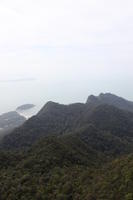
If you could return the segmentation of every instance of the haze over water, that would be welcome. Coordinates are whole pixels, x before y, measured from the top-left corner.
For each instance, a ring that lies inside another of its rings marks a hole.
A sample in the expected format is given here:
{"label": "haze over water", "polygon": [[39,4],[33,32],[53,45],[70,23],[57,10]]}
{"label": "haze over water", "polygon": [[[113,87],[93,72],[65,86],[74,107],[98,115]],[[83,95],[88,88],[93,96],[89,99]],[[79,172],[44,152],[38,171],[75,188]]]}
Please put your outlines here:
{"label": "haze over water", "polygon": [[71,103],[76,101],[85,102],[88,95],[92,93],[96,95],[102,92],[111,92],[128,99],[133,100],[132,86],[133,84],[133,58],[132,54],[133,50],[133,27],[132,23],[133,19],[133,2],[130,0],[124,1],[112,0],[114,1],[96,0],[91,1],[85,0],[67,0],[69,1],[61,0],[40,1],[23,0],[23,2],[5,0],[0,2],[0,22],[1,26],[0,39],[0,91],[1,95],[0,106],[0,113],[16,109],[20,105],[27,103],[32,103],[40,107],[50,100],[62,103]]}

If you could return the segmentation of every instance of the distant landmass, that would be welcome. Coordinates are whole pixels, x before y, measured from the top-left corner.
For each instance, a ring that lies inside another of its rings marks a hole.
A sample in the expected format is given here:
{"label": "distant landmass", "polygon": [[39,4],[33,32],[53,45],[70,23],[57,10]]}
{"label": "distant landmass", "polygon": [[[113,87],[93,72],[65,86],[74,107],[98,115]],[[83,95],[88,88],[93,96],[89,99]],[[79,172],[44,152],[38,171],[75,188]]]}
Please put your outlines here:
{"label": "distant landmass", "polygon": [[12,111],[5,113],[4,112],[1,116],[0,114],[0,139],[4,136],[10,133],[16,128],[20,126],[25,122],[27,118],[29,118],[37,112],[33,109],[36,107],[34,104],[24,104],[22,105],[18,107],[17,107],[16,111]]}
{"label": "distant landmass", "polygon": [[28,119],[35,115],[39,112],[40,108],[40,107],[33,104],[24,104],[22,105],[18,107],[17,106],[16,112],[17,112],[21,115],[25,117],[27,119]]}
{"label": "distant landmass", "polygon": [[23,111],[31,109],[35,107],[35,105],[33,104],[26,104],[22,105],[18,107],[17,107],[16,111]]}
{"label": "distant landmass", "polygon": [[22,116],[18,113],[15,111],[10,111],[12,112],[5,113],[1,115],[0,116],[0,137],[5,135],[6,134],[10,132],[17,127],[21,126],[26,120],[26,118]]}

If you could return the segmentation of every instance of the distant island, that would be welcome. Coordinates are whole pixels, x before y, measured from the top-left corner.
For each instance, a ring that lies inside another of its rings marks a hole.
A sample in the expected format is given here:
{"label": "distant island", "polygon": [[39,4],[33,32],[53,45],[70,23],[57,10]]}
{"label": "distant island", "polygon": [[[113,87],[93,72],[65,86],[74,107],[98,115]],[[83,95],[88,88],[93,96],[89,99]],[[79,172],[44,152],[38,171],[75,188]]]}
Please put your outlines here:
{"label": "distant island", "polygon": [[31,109],[35,107],[35,105],[33,104],[26,104],[22,105],[18,107],[17,107],[16,111],[23,111]]}

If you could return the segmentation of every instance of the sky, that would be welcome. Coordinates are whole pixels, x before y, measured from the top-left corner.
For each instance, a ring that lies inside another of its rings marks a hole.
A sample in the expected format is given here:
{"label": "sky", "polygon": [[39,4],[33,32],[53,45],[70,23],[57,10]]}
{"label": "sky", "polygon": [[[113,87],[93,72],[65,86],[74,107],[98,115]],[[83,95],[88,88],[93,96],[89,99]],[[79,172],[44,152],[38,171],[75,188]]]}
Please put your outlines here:
{"label": "sky", "polygon": [[1,95],[0,106],[0,113],[15,109],[16,107],[26,103],[32,103],[41,106],[50,100],[66,104],[76,102],[85,102],[88,95],[93,94],[97,95],[102,92],[111,92],[128,99],[133,100],[133,94],[132,90],[133,82],[133,11],[133,0],[75,0],[22,0],[0,0],[0,91]]}

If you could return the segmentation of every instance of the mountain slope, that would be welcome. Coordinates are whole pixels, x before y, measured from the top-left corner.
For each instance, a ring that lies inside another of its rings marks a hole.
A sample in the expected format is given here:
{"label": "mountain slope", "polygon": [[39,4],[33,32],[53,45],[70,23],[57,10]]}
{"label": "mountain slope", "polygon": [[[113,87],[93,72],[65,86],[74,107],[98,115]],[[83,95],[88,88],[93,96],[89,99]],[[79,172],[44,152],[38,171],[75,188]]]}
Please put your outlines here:
{"label": "mountain slope", "polygon": [[100,175],[96,176],[94,181],[95,183],[95,187],[93,187],[93,197],[98,200],[119,200],[132,200],[133,198],[133,189],[132,191],[133,185],[133,154],[126,156],[119,158],[115,160],[103,167],[100,173],[102,173]]}
{"label": "mountain slope", "polygon": [[14,199],[18,200],[52,200],[50,199],[60,200],[129,200],[133,199],[133,194],[132,190],[133,186],[133,119],[133,113],[123,109],[118,108],[109,104],[98,103],[96,98],[92,96],[91,99],[91,103],[82,104],[80,103],[69,105],[63,105],[52,102],[48,102],[37,115],[28,120],[22,127],[18,128],[9,135],[4,138],[1,143],[0,160],[0,200]]}
{"label": "mountain slope", "polygon": [[[80,185],[78,186],[75,181],[81,182],[79,176],[83,171],[88,169],[91,175],[93,168],[97,168],[104,160],[104,156],[90,147],[78,136],[72,135],[67,136],[54,137],[46,137],[26,152],[18,153],[14,153],[14,158],[7,152],[9,154],[8,163],[4,160],[0,172],[1,185],[0,190],[0,194],[1,200],[28,199],[37,200],[42,199],[71,199],[76,200],[78,195],[82,196],[80,189]],[[0,151],[0,160],[3,160],[6,154],[4,156]],[[15,161],[19,154],[19,159],[17,162]]]}
{"label": "mountain slope", "polygon": [[0,116],[0,137],[2,137],[10,132],[17,127],[21,126],[26,120],[26,118],[18,114],[17,112],[13,111],[11,112],[5,113],[1,115]]}
{"label": "mountain slope", "polygon": [[22,148],[28,147],[42,137],[50,135],[60,135],[75,131],[75,130],[87,126],[85,125],[93,124],[97,129],[116,136],[121,138],[123,137],[128,141],[132,140],[133,134],[133,113],[120,109],[111,105],[105,104],[97,104],[94,100],[94,104],[92,101],[91,105],[87,103],[85,104],[77,103],[68,105],[64,105],[52,102],[48,102],[40,111],[37,115],[26,121],[26,122],[22,127],[18,128],[10,134],[6,136],[1,143],[1,147],[6,148]]}
{"label": "mountain slope", "polygon": [[133,113],[125,111],[124,111],[113,106],[109,105],[105,104],[107,105],[101,105],[96,107],[92,113],[90,119],[93,124],[95,124],[96,127],[101,130],[108,131],[113,134],[122,137],[133,137]]}
{"label": "mountain slope", "polygon": [[25,147],[30,145],[40,138],[41,137],[49,135],[58,134],[62,134],[66,132],[72,131],[75,127],[76,126],[77,128],[80,127],[81,121],[81,116],[84,111],[84,104],[78,104],[70,105],[68,106],[55,103],[48,102],[40,112],[35,116],[28,120],[27,121],[22,127],[17,129],[9,135],[5,137],[2,144],[3,146],[16,147]]}
{"label": "mountain slope", "polygon": [[[0,152],[0,159],[1,163],[0,174],[1,185],[0,190],[0,194],[1,200],[14,199],[50,200],[52,199],[59,200],[69,199],[74,200],[90,200],[94,199],[99,200],[127,200],[132,194],[132,188],[133,184],[132,179],[132,172],[133,156],[125,156],[122,158],[111,161],[113,159],[120,155],[117,150],[113,155],[114,148],[123,151],[123,156],[125,153],[123,148],[125,144],[119,149],[119,145],[113,145],[113,138],[111,141],[108,135],[108,143],[103,142],[104,135],[98,134],[98,132],[92,125],[75,133],[59,136],[46,137],[33,146],[28,151],[12,152]],[[97,139],[101,136],[101,140]]]}
{"label": "mountain slope", "polygon": [[131,101],[129,101],[123,98],[110,93],[102,93],[98,96],[90,95],[88,98],[86,103],[91,105],[92,104],[96,103],[94,104],[98,105],[105,104],[112,105],[120,109],[127,110],[125,111],[133,112],[133,102]]}

